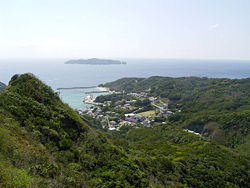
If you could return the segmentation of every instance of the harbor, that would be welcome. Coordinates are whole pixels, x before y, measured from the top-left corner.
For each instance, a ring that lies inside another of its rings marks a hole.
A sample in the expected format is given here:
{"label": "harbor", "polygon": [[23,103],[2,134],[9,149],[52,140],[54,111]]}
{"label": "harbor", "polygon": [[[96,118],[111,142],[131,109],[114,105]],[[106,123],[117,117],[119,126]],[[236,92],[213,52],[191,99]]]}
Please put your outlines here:
{"label": "harbor", "polygon": [[61,99],[63,99],[66,103],[71,104],[74,109],[81,110],[86,110],[87,107],[94,105],[99,105],[98,103],[94,102],[95,98],[100,95],[106,95],[110,93],[109,89],[104,87],[93,86],[91,87],[63,87],[57,88],[58,93]]}
{"label": "harbor", "polygon": [[95,101],[95,97],[93,97],[93,94],[92,94],[88,95],[88,96],[84,98],[83,102],[86,104],[97,105],[101,105],[101,103],[93,102]]}
{"label": "harbor", "polygon": [[57,88],[57,90],[69,90],[82,89],[87,89],[96,88],[100,88],[97,86],[91,86],[83,87],[85,86],[81,87],[70,87],[66,88],[68,87],[62,88]]}
{"label": "harbor", "polygon": [[110,90],[108,88],[102,87],[95,87],[99,90],[95,91],[91,91],[85,92],[85,94],[89,94],[88,96],[83,99],[85,100],[83,100],[85,104],[100,105],[102,104],[100,103],[94,102],[95,100],[95,96],[94,98],[93,94],[98,94],[103,93],[101,94],[106,94],[110,93]]}

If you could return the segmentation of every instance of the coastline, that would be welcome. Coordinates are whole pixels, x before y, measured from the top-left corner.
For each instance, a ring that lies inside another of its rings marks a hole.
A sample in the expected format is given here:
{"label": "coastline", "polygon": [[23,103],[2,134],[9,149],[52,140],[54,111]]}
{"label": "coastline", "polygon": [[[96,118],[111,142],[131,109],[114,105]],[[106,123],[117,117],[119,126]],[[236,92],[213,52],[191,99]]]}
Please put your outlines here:
{"label": "coastline", "polygon": [[[93,92],[90,92],[90,96],[89,94],[88,96],[84,98],[83,102],[86,104],[98,105],[102,105],[102,103],[93,102],[95,101],[95,96],[94,98],[92,94],[91,93]],[[107,92],[109,92],[110,94],[110,92],[109,88],[105,87],[94,87],[97,88],[99,90],[98,93]]]}
{"label": "coastline", "polygon": [[96,87],[99,91],[106,92],[110,92],[110,89],[106,87],[98,87],[100,86]]}
{"label": "coastline", "polygon": [[88,96],[84,98],[83,102],[86,104],[99,105],[101,105],[101,103],[98,103],[94,102],[95,98],[94,98],[90,95],[88,95]]}

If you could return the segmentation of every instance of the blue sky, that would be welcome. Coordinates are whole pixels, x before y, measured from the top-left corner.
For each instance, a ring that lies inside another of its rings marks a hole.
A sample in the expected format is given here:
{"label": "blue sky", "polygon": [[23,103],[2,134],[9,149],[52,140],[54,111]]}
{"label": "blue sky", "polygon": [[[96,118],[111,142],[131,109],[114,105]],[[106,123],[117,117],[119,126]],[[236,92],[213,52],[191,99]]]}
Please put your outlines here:
{"label": "blue sky", "polygon": [[199,59],[250,59],[250,0],[244,0],[127,0],[0,0],[0,58],[88,58],[92,57],[113,58],[176,58]]}

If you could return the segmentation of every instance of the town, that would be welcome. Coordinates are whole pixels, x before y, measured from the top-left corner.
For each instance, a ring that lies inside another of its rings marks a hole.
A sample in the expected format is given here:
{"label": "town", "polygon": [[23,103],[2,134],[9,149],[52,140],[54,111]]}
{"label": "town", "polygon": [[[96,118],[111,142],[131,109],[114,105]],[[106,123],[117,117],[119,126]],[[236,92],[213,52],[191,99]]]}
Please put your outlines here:
{"label": "town", "polygon": [[111,130],[119,130],[122,126],[143,127],[150,127],[161,124],[166,124],[166,120],[169,115],[174,113],[168,109],[168,101],[164,100],[151,96],[146,92],[132,93],[118,92],[112,91],[107,95],[102,95],[95,98],[91,94],[87,96],[83,101],[87,104],[93,104],[84,111],[79,111],[79,114],[84,115],[90,116],[99,120],[104,128]]}

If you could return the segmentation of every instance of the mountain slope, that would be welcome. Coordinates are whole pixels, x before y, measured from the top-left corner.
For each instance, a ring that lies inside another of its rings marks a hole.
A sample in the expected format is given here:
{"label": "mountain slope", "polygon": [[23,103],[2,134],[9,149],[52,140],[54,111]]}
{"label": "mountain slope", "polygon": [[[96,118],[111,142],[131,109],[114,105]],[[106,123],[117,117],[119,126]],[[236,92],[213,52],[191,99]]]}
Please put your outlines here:
{"label": "mountain slope", "polygon": [[[123,151],[109,143],[107,139],[92,129],[85,123],[81,119],[78,114],[66,105],[62,103],[57,95],[49,87],[45,85],[31,74],[13,76],[5,92],[0,95],[1,127],[0,143],[1,147],[0,158],[0,185],[13,187],[17,186],[52,187],[93,187],[115,185],[128,185],[147,186],[148,182],[145,178],[145,174],[133,163]],[[135,174],[126,173],[127,170],[132,170]]]}
{"label": "mountain slope", "polygon": [[58,96],[47,86],[31,74],[13,76],[6,90],[0,94],[0,187],[167,187],[249,187],[249,168],[247,159],[234,153],[177,128],[169,127],[158,127],[151,129],[133,129],[126,131],[126,127],[119,132],[99,132],[90,127],[86,120],[82,118],[66,104],[62,103]]}

